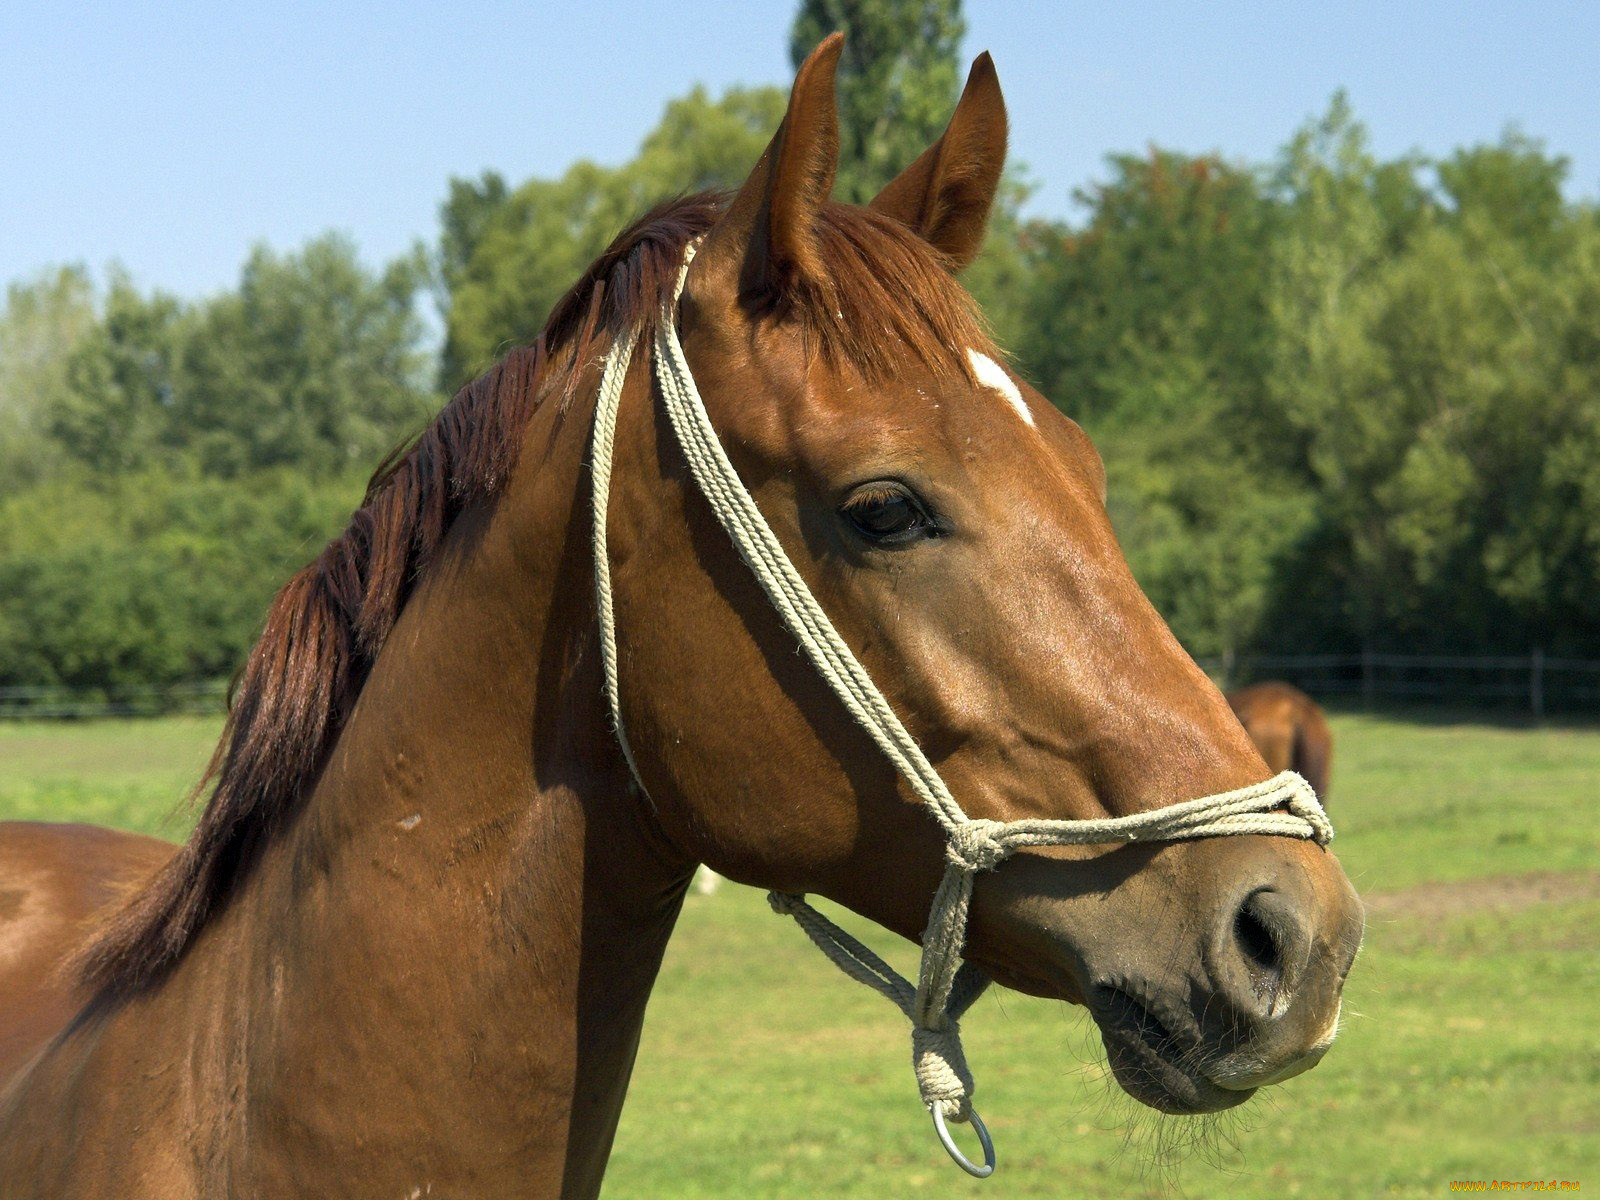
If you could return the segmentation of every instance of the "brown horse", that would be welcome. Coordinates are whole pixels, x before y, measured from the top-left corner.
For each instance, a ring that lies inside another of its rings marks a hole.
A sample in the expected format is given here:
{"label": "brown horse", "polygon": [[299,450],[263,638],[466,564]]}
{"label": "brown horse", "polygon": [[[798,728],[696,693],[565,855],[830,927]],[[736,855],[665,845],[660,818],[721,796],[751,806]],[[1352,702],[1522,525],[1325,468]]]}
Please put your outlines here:
{"label": "brown horse", "polygon": [[[77,995],[52,998],[38,966],[83,937],[72,919],[0,926],[0,954],[36,965],[0,974],[0,1023],[28,1014],[31,1046],[0,1095],[0,1196],[593,1196],[598,1192],[657,967],[696,862],[760,887],[822,895],[915,939],[945,866],[945,835],[804,658],[688,478],[642,350],[626,379],[617,429],[609,540],[625,727],[643,789],[634,786],[603,698],[586,486],[599,357],[615,337],[655,321],[692,240],[703,238],[676,316],[687,358],[727,452],[812,590],[969,814],[997,819],[1123,815],[1261,781],[1268,772],[1221,696],[1180,648],[1134,583],[1106,520],[1101,464],[1083,432],[999,364],[953,274],[975,256],[1001,172],[1006,116],[991,64],[980,58],[946,134],[865,209],[829,202],[837,152],[834,36],[799,71],[784,124],[740,191],[666,204],[621,235],[554,311],[541,339],[462,391],[409,451],[380,472],[345,533],[282,589],[242,675],[197,831],[76,954]],[[1161,844],[1038,848],[981,877],[973,895],[966,958],[1004,985],[1090,1007],[1123,1087],[1168,1112],[1217,1111],[1314,1064],[1333,1040],[1342,983],[1361,935],[1361,908],[1335,857],[1314,842],[1256,834]],[[15,827],[0,836],[24,914],[147,872],[148,843],[127,837],[120,861],[86,856],[95,833]]]}
{"label": "brown horse", "polygon": [[1250,685],[1229,693],[1226,699],[1272,771],[1293,770],[1304,776],[1324,803],[1328,800],[1333,745],[1331,734],[1321,707],[1305,693],[1286,683],[1271,681]]}

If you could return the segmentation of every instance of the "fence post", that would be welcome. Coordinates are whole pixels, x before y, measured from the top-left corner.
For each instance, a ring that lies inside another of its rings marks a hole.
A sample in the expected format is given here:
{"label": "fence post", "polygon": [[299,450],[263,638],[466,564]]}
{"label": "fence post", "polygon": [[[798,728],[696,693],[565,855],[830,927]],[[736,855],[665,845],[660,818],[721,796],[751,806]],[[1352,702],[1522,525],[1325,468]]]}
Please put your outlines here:
{"label": "fence post", "polygon": [[1531,709],[1536,718],[1542,719],[1545,711],[1544,682],[1544,653],[1542,647],[1535,646],[1530,654],[1530,665],[1529,696]]}

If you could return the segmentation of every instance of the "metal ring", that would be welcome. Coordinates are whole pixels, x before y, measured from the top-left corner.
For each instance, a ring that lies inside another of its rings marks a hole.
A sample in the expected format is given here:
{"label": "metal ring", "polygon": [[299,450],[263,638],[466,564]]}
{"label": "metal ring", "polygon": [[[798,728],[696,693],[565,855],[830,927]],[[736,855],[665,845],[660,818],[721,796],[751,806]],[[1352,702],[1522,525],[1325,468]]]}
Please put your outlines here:
{"label": "metal ring", "polygon": [[987,1178],[994,1172],[996,1163],[994,1146],[986,1126],[975,1109],[969,1108],[969,1119],[979,1139],[984,1154],[984,1162],[981,1166],[968,1159],[955,1144],[949,1132],[941,1108],[936,1104],[929,1106],[937,1134],[943,1146],[956,1164],[969,1174],[977,1178]]}

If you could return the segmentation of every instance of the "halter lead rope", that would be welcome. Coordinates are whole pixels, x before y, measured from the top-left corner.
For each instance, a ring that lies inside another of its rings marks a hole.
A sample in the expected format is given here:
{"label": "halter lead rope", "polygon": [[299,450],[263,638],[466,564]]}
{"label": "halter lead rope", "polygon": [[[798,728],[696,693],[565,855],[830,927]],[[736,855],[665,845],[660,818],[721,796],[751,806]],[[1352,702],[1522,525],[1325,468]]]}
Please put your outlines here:
{"label": "halter lead rope", "polygon": [[[964,1169],[983,1178],[994,1169],[993,1147],[970,1099],[975,1087],[959,1039],[959,1018],[989,983],[982,973],[961,959],[974,876],[1028,846],[1094,845],[1252,834],[1294,837],[1327,844],[1334,832],[1309,783],[1291,770],[1254,785],[1123,817],[1082,820],[1023,820],[1002,822],[967,816],[812,594],[737,474],[710,421],[675,331],[677,306],[696,247],[689,246],[671,297],[663,306],[655,331],[656,378],[665,411],[697,486],[792,635],[841,702],[904,777],[947,834],[947,867],[931,904],[916,986],[797,895],[769,893],[773,911],[792,916],[825,955],[851,977],[874,988],[897,1005],[913,1024],[913,1070],[946,1150]],[[605,357],[596,405],[592,453],[594,571],[605,693],[620,747],[636,783],[644,789],[622,719],[607,530],[607,516],[618,407],[638,336],[630,331],[615,342]],[[953,1145],[945,1121],[972,1122],[984,1146],[985,1164],[972,1163]]]}

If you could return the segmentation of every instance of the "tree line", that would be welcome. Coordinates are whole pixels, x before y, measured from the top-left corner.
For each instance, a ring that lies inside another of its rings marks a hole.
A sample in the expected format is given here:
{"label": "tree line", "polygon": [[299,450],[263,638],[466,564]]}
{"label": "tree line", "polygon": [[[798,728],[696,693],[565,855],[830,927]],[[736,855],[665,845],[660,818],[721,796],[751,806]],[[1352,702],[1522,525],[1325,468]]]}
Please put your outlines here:
{"label": "tree line", "polygon": [[[1600,211],[1565,199],[1567,161],[1517,132],[1443,157],[1380,159],[1342,96],[1265,162],[1245,163],[1157,148],[1109,156],[1103,178],[1082,187],[1072,219],[1026,218],[1027,172],[1009,175],[984,253],[966,279],[1019,370],[1094,437],[1107,462],[1112,518],[1140,582],[1196,655],[1359,650],[1600,654]],[[435,244],[375,270],[346,239],[324,235],[292,253],[253,252],[233,289],[195,301],[143,289],[115,271],[102,287],[76,266],[11,284],[0,312],[0,685],[106,689],[227,674],[244,656],[274,588],[341,526],[380,457],[423,424],[452,389],[537,332],[552,303],[624,223],[665,195],[740,182],[782,116],[785,94],[772,87],[675,98],[630,161],[616,168],[580,161],[558,177],[512,184],[496,173],[449,181]],[[805,0],[791,34],[797,62],[825,30],[843,26],[841,198],[863,200],[937,135],[960,87],[963,26],[957,0]],[[430,295],[445,315],[441,345],[420,313]]]}

